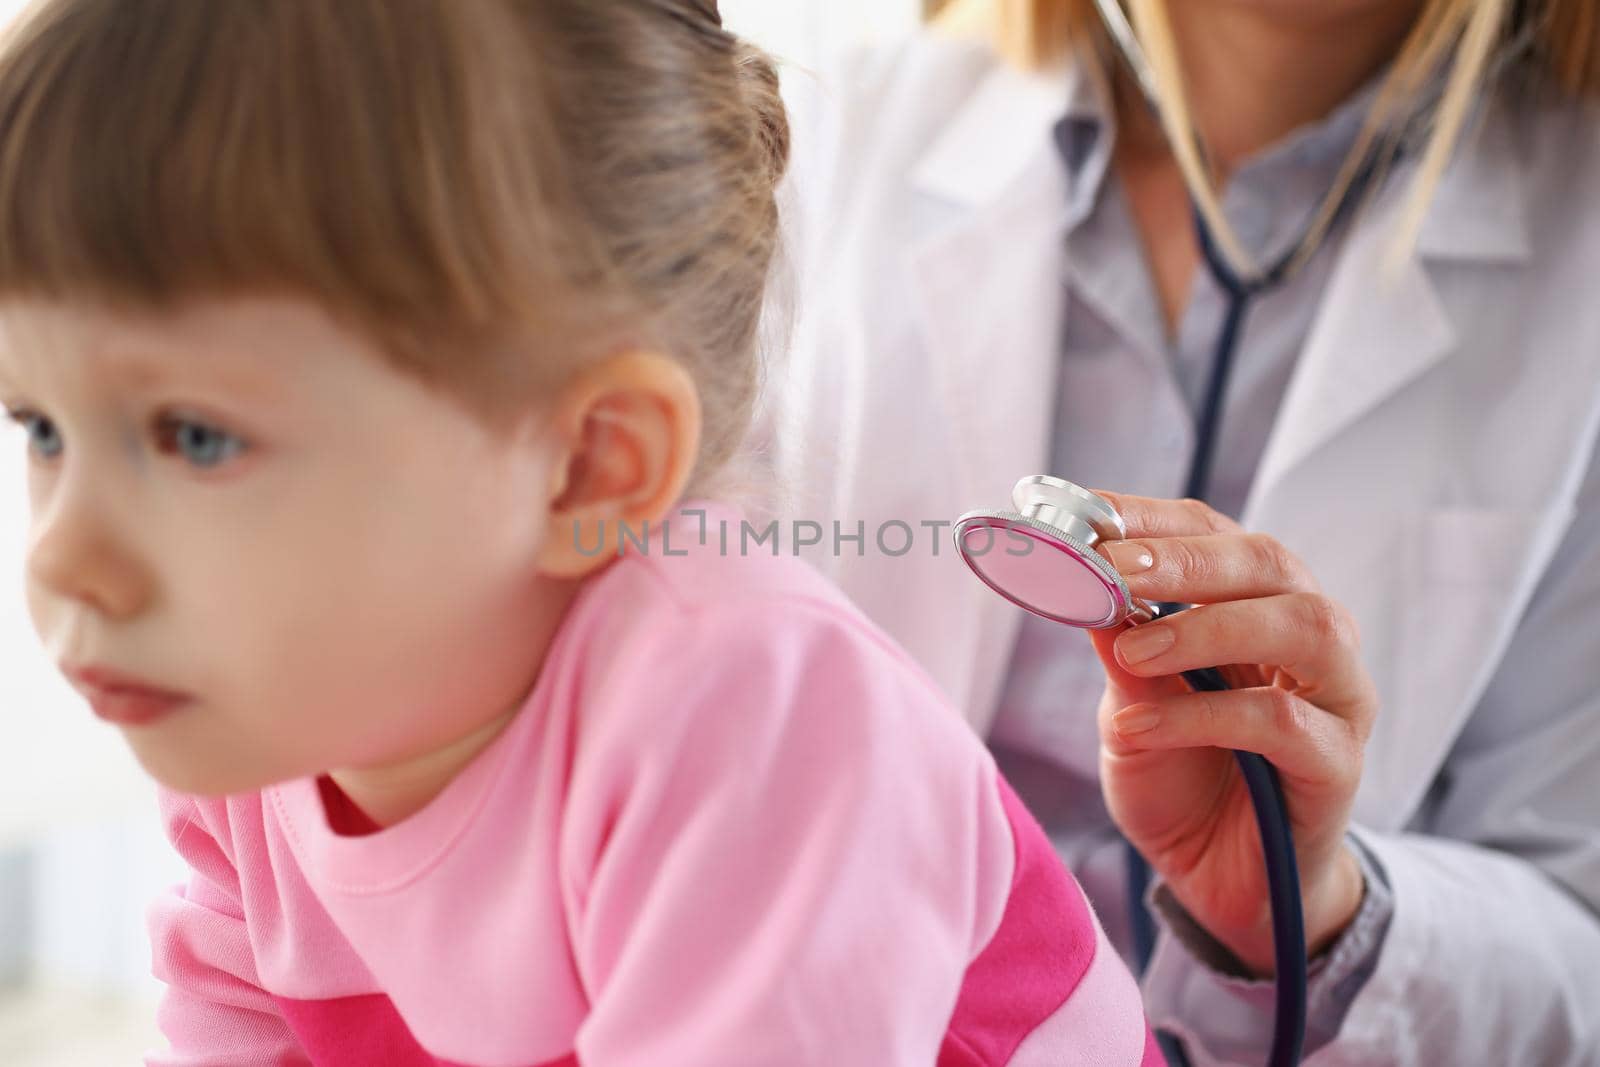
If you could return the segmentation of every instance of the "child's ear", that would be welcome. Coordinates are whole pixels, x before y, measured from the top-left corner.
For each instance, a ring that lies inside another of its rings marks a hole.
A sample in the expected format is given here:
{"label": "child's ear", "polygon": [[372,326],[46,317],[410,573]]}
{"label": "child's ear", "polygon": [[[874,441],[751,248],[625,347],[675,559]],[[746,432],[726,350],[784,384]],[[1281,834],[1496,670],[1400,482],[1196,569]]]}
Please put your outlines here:
{"label": "child's ear", "polygon": [[634,350],[622,353],[582,371],[563,393],[554,411],[558,450],[550,489],[549,526],[538,560],[540,572],[553,577],[581,578],[616,557],[623,529],[640,539],[647,523],[656,524],[680,499],[698,457],[701,429],[700,396],[688,371],[676,361],[660,353]]}

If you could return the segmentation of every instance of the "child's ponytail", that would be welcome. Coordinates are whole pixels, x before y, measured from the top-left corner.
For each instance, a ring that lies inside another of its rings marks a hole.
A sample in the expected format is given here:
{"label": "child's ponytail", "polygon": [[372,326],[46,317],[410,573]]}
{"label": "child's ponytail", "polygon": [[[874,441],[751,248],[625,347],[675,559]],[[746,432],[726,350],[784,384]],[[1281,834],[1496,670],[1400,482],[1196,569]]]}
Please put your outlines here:
{"label": "child's ponytail", "polygon": [[756,131],[764,151],[764,175],[774,187],[779,183],[787,170],[790,148],[790,134],[787,113],[780,94],[778,73],[770,57],[763,51],[747,43],[739,45],[737,64],[746,103],[752,113]]}
{"label": "child's ponytail", "polygon": [[605,259],[617,269],[616,280],[647,309],[655,340],[686,363],[697,377],[705,414],[701,458],[691,492],[721,489],[714,476],[733,458],[746,433],[760,383],[757,337],[767,279],[780,242],[776,188],[787,168],[791,134],[770,57],[724,29],[714,0],[542,0],[526,7],[531,18],[544,23],[556,51],[544,54],[566,139],[581,150],[573,162],[580,197],[607,243]]}

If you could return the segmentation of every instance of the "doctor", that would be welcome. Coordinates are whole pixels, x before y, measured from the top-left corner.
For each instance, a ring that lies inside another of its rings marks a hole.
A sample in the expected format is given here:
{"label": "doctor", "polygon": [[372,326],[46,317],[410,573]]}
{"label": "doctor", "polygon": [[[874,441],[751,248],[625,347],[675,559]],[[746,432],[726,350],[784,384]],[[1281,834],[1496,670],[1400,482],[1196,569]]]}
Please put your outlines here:
{"label": "doctor", "polygon": [[[786,494],[777,514],[868,531],[864,541],[826,539],[812,555],[966,710],[1086,888],[1120,948],[1133,956],[1126,837],[1154,867],[1155,951],[1143,977],[1154,1020],[1182,1040],[1191,1063],[1263,1063],[1272,1024],[1260,915],[1238,905],[1261,897],[1253,824],[1219,746],[1261,750],[1282,767],[1299,843],[1313,965],[1309,1064],[1600,1065],[1600,184],[1600,4],[1593,0],[1132,0],[1127,5],[1160,107],[1151,107],[1088,0],[971,0],[915,39],[789,86],[796,128],[790,253],[799,277],[792,346],[775,373],[766,430]],[[1173,647],[1136,665],[1131,633],[1097,639],[1024,615],[972,579],[943,535],[889,557],[873,541],[885,524],[949,521],[972,508],[1005,506],[1013,481],[1038,472],[1121,493],[1132,542],[1113,557],[1138,595],[1203,605],[1164,626]],[[1191,203],[1206,222],[1220,269],[1246,280],[1277,263],[1293,264],[1247,303],[1217,428],[1205,505],[1181,502],[1230,298],[1198,242]],[[1211,704],[1155,676],[1224,663],[1247,690]]]}

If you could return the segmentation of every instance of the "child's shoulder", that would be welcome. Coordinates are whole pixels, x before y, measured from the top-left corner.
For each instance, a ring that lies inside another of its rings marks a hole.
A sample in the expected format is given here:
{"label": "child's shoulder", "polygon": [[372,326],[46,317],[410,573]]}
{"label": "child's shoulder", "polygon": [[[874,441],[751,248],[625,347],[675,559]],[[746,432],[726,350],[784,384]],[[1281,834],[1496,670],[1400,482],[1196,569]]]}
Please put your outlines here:
{"label": "child's shoulder", "polygon": [[659,608],[690,613],[724,610],[761,612],[808,601],[821,609],[838,611],[848,618],[866,620],[844,595],[816,569],[796,558],[775,522],[763,526],[749,520],[736,505],[710,500],[688,502],[657,524],[623,533],[624,555],[595,581],[608,586],[612,596],[635,598],[641,609],[652,599],[666,598]]}
{"label": "child's shoulder", "polygon": [[759,708],[781,718],[784,712],[830,703],[828,715],[849,714],[857,719],[936,718],[964,733],[964,723],[928,673],[813,566],[754,540],[758,533],[734,506],[699,501],[672,516],[667,526],[652,529],[641,548],[630,542],[622,556],[594,579],[575,605],[565,658],[581,663],[588,697],[642,695],[652,705]]}
{"label": "child's shoulder", "polygon": [[784,552],[789,548],[770,529],[757,528],[734,505],[711,501],[687,503],[660,523],[624,535],[622,555],[589,583],[579,603],[591,626],[598,621],[606,639],[642,640],[653,644],[711,629],[745,631],[756,644],[791,644],[799,632],[829,629],[850,640],[879,647],[887,654],[915,666],[836,586],[812,566]]}
{"label": "child's shoulder", "polygon": [[[995,826],[1003,825],[993,761],[977,736],[929,674],[810,565],[790,557],[720,550],[717,521],[732,512],[707,508],[707,541],[688,536],[680,556],[677,532],[650,541],[654,550],[670,540],[673,554],[629,550],[596,579],[572,609],[544,685],[546,717],[566,750],[564,787],[575,841],[631,841],[641,850],[674,836],[662,828],[709,819],[739,837],[753,831],[776,804],[798,827],[826,823],[834,815],[862,823],[844,836],[875,844],[921,836],[915,849],[947,866],[971,863],[975,840],[962,844],[950,837],[950,826],[973,828],[972,813],[981,810]],[[996,855],[1010,856],[1010,835],[997,831]],[[621,829],[630,810],[640,829],[633,839]]]}

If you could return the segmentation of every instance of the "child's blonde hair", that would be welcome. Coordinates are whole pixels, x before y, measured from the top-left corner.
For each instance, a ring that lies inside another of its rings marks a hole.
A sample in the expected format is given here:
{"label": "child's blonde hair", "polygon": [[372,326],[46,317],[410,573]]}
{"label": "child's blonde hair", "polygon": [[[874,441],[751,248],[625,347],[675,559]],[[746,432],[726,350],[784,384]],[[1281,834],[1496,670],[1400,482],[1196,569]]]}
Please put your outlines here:
{"label": "child's blonde hair", "polygon": [[714,0],[43,0],[13,25],[0,56],[0,294],[91,299],[134,310],[171,308],[190,298],[276,291],[310,297],[378,342],[389,360],[469,403],[493,422],[525,410],[584,359],[633,343],[657,348],[682,361],[699,383],[705,420],[702,452],[689,492],[701,491],[742,440],[760,383],[756,330],[778,231],[774,189],[788,162],[788,127],[769,59],[723,30]]}

